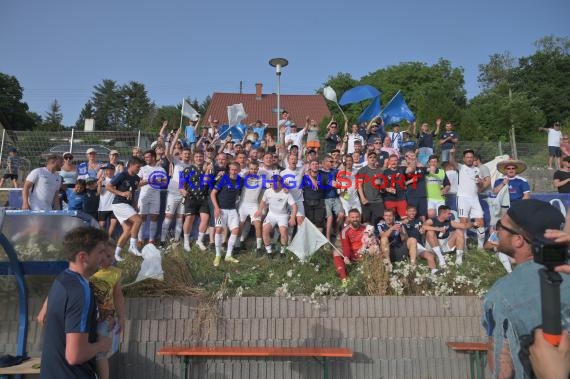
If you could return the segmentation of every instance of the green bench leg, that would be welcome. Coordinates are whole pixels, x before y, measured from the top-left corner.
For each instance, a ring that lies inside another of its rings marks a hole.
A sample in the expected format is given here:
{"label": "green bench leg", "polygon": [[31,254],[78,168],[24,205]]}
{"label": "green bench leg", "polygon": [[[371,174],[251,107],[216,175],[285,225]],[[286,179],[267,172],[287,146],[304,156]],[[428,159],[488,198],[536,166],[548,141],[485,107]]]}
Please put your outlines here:
{"label": "green bench leg", "polygon": [[183,359],[183,364],[181,367],[182,372],[181,373],[181,378],[188,379],[189,379],[190,375],[189,369],[191,364],[191,359],[189,356],[185,356]]}
{"label": "green bench leg", "polygon": [[313,359],[317,361],[321,366],[323,369],[323,377],[324,379],[328,379],[329,375],[329,363],[327,359],[327,357],[323,357],[320,359],[317,357],[313,357]]}
{"label": "green bench leg", "polygon": [[475,378],[480,379],[484,379],[485,373],[484,361],[486,361],[482,355],[486,353],[479,351],[470,352],[470,378],[475,379]]}

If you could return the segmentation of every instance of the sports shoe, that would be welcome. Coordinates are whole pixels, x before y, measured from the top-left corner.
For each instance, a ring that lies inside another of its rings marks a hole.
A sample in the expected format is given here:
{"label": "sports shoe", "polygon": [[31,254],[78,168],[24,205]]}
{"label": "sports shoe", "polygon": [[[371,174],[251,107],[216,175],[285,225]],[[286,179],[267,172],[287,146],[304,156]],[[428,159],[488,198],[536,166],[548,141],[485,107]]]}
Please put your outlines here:
{"label": "sports shoe", "polygon": [[115,254],[114,258],[116,262],[120,262],[124,260],[124,259],[119,256],[121,255]]}
{"label": "sports shoe", "polygon": [[131,245],[128,250],[128,252],[132,253],[133,255],[141,257],[142,255],[142,254],[135,245]]}
{"label": "sports shoe", "polygon": [[221,256],[216,256],[213,262],[214,267],[218,267],[220,263],[221,259]]}
{"label": "sports shoe", "polygon": [[238,262],[240,261],[235,258],[231,256],[226,256],[224,260],[225,262],[238,263],[240,263]]}
{"label": "sports shoe", "polygon": [[196,244],[201,251],[206,251],[207,249],[207,248],[203,242],[204,241],[197,241]]}
{"label": "sports shoe", "polygon": [[189,243],[187,242],[185,242],[183,246],[184,251],[189,252],[191,251],[191,248]]}
{"label": "sports shoe", "polygon": [[455,264],[458,266],[462,265],[463,261],[463,256],[459,254],[456,257]]}

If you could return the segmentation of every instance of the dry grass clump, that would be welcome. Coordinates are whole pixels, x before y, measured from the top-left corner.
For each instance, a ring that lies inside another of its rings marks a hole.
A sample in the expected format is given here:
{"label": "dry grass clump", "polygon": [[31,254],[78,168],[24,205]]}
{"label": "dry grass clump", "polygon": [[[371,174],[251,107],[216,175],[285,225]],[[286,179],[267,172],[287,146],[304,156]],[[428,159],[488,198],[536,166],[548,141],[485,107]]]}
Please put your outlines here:
{"label": "dry grass clump", "polygon": [[362,276],[364,280],[364,287],[367,295],[386,295],[388,289],[390,274],[386,266],[383,261],[383,258],[378,254],[371,254],[363,256],[361,264],[362,266]]}
{"label": "dry grass clump", "polygon": [[[205,296],[203,290],[197,286],[193,279],[186,261],[177,250],[171,253],[163,256],[162,261],[163,274],[164,280],[149,279],[130,285],[124,286],[124,294],[131,297],[174,296],[189,296],[196,297]],[[140,267],[140,263],[129,260],[120,268],[124,271],[124,276],[132,282],[136,276]]]}

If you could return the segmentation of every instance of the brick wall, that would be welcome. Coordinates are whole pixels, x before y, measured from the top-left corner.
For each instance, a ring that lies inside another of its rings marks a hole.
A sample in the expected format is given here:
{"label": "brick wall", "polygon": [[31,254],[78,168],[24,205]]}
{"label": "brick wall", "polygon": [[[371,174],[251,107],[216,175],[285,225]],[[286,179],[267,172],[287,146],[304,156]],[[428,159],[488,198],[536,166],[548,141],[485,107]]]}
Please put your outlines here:
{"label": "brick wall", "polygon": [[[304,346],[335,346],[352,348],[355,354],[353,360],[339,360],[332,363],[331,378],[454,378],[468,377],[469,367],[468,355],[451,352],[444,343],[451,340],[472,341],[484,341],[485,337],[479,323],[481,301],[474,297],[346,297],[327,299],[317,304],[301,299],[261,298],[234,298],[221,301],[205,311],[198,311],[196,300],[189,298],[165,298],[125,299],[128,319],[121,351],[110,360],[113,378],[179,378],[181,368],[179,359],[158,357],[155,352],[163,345],[181,345]],[[191,378],[312,378],[323,377],[318,363],[311,359],[210,359],[193,365]],[[0,352],[15,353],[17,309],[13,302],[0,301]],[[35,321],[30,321],[29,350],[31,355],[39,354],[41,343],[41,330]],[[39,298],[30,301],[30,314],[36,314],[40,304]]]}

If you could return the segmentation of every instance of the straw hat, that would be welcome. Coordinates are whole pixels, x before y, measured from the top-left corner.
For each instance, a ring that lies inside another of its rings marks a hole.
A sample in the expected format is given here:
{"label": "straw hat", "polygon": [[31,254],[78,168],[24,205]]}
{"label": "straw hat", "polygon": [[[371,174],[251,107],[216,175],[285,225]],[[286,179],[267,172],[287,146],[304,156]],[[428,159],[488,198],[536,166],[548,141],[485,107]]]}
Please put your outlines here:
{"label": "straw hat", "polygon": [[513,166],[515,166],[516,170],[516,174],[520,174],[526,170],[528,166],[524,162],[519,160],[509,159],[510,160],[505,160],[498,163],[497,164],[497,169],[500,173],[505,174],[506,172],[506,167]]}

